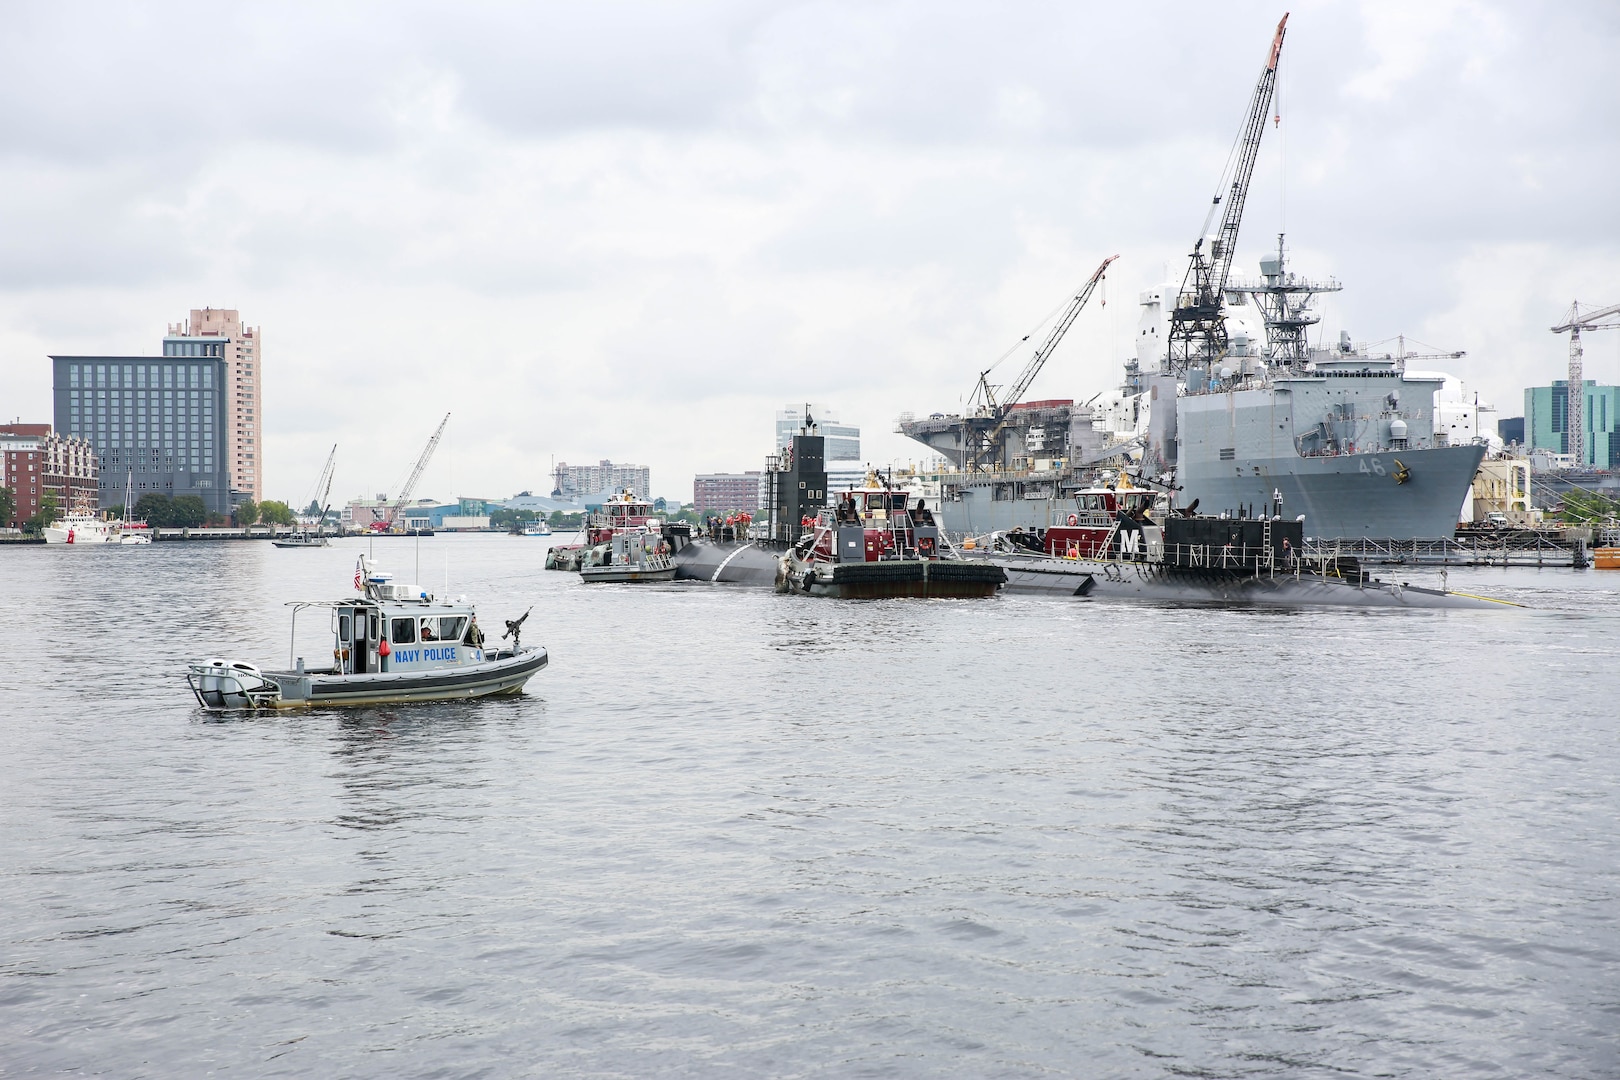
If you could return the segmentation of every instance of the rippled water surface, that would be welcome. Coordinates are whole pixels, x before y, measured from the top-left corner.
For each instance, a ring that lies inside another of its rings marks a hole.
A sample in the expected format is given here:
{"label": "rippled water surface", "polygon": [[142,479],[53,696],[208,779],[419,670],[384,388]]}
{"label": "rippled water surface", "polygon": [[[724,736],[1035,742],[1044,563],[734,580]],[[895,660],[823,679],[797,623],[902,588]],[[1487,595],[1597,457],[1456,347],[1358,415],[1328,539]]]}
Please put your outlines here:
{"label": "rippled water surface", "polygon": [[[1251,1076],[1600,1077],[1620,1074],[1620,572],[1453,571],[1450,585],[1535,605],[1487,612],[1276,611],[1022,598],[844,603],[717,586],[592,586],[542,569],[542,540],[486,536],[374,541],[379,563],[478,600],[487,626],[535,605],[525,638],[548,646],[553,661],[516,700],[219,720],[197,712],[181,680],[185,660],[217,655],[285,664],[289,600],[344,596],[361,540],[309,552],[245,543],[164,544],[133,550],[0,549],[0,1075],[474,1077]],[[297,650],[313,660],[329,651],[322,614],[303,615]]]}

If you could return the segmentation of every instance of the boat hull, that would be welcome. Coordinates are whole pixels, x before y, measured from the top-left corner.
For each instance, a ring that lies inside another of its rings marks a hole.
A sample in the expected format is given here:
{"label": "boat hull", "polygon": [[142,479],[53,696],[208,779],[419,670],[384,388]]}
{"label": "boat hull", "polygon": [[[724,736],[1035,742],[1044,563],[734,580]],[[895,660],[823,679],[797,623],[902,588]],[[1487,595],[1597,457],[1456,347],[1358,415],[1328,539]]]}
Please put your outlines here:
{"label": "boat hull", "polygon": [[[1236,511],[1239,507],[1261,508],[1280,492],[1285,516],[1305,515],[1305,536],[1324,539],[1355,538],[1403,539],[1453,537],[1462,503],[1486,451],[1483,446],[1469,445],[1402,451],[1345,454],[1328,457],[1302,457],[1292,454],[1230,462],[1186,461],[1176,475],[1182,504],[1198,499],[1203,512]],[[1404,482],[1395,478],[1404,467]]]}
{"label": "boat hull", "polygon": [[420,671],[347,674],[328,672],[261,671],[247,664],[212,661],[192,666],[187,678],[201,706],[210,713],[267,709],[280,710],[335,706],[368,706],[472,699],[520,693],[527,680],[548,665],[549,657],[544,647],[527,647],[515,653],[503,652],[477,664]]}
{"label": "boat hull", "polygon": [[1495,608],[1515,605],[1471,595],[1371,580],[1362,581],[1314,572],[1284,573],[1251,573],[1169,567],[1154,563],[1119,560],[1080,560],[1006,554],[984,556],[984,561],[1001,566],[1007,575],[1006,591],[1105,600],[1185,601],[1280,606],[1329,606],[1403,608]]}
{"label": "boat hull", "polygon": [[867,562],[806,564],[790,556],[779,560],[778,591],[847,599],[912,598],[980,598],[994,595],[1006,580],[1005,570],[993,563],[961,560],[890,560]]}
{"label": "boat hull", "polygon": [[609,565],[605,566],[580,568],[579,572],[582,580],[587,583],[637,583],[670,581],[676,577],[676,568],[672,565],[656,568],[642,568],[634,566]]}
{"label": "boat hull", "polygon": [[119,542],[117,534],[102,528],[90,528],[52,525],[43,529],[44,541],[49,545],[92,546]]}
{"label": "boat hull", "polygon": [[672,557],[676,571],[676,579],[709,582],[773,586],[777,579],[780,559],[778,554],[750,542],[736,543],[715,542],[704,539],[694,539],[683,543]]}

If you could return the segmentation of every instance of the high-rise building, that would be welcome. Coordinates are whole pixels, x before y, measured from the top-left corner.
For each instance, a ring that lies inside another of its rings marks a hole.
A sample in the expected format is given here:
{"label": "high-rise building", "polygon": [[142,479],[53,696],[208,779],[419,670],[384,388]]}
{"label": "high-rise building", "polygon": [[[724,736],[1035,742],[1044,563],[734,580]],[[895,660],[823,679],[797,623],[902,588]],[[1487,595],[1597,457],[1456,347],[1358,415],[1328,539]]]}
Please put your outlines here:
{"label": "high-rise building", "polygon": [[[1587,467],[1607,470],[1620,468],[1620,387],[1600,385],[1588,379],[1584,384],[1584,421],[1583,460],[1571,463],[1577,467]],[[1550,386],[1527,388],[1524,392],[1524,445],[1531,450],[1546,450],[1556,454],[1568,454],[1568,380],[1554,380]]]}
{"label": "high-rise building", "polygon": [[865,482],[866,470],[861,454],[859,427],[840,424],[835,413],[826,404],[816,403],[791,404],[776,414],[776,451],[780,452],[788,448],[793,437],[801,433],[808,417],[816,426],[816,433],[824,438],[827,491],[834,492],[860,486]]}
{"label": "high-rise building", "polygon": [[58,435],[49,424],[16,424],[0,425],[0,486],[9,489],[14,497],[15,509],[12,521],[0,521],[0,527],[14,527],[34,517],[47,495],[55,495],[59,511],[95,513],[101,506],[97,486],[97,466],[94,451],[86,440]]}
{"label": "high-rise building", "polygon": [[616,464],[604,458],[597,465],[575,466],[559,463],[555,466],[553,497],[577,501],[584,496],[628,489],[641,499],[650,499],[650,468],[644,465]]}
{"label": "high-rise building", "polygon": [[753,514],[765,504],[761,483],[762,473],[758,470],[741,473],[698,474],[694,479],[694,505],[698,514],[742,511]]}
{"label": "high-rise building", "polygon": [[263,413],[261,387],[262,361],[262,328],[244,326],[236,309],[191,309],[187,322],[170,324],[163,342],[164,357],[219,356],[225,363],[224,397],[226,442],[225,463],[235,489],[259,502],[263,502]]}
{"label": "high-rise building", "polygon": [[124,502],[126,482],[132,482],[135,502],[145,493],[199,496],[209,513],[229,514],[231,482],[226,460],[223,341],[202,342],[198,355],[154,357],[52,356],[55,429],[59,432],[89,442],[99,465],[99,501],[102,507]]}

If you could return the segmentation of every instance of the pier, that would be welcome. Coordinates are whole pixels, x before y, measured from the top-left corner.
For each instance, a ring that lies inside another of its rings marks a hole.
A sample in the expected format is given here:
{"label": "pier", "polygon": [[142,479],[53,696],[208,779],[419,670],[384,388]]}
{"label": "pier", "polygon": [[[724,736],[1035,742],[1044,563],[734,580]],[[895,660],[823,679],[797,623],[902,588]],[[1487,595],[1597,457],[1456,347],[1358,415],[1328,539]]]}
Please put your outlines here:
{"label": "pier", "polygon": [[1393,539],[1371,538],[1305,541],[1304,551],[1308,559],[1349,560],[1365,565],[1586,567],[1590,562],[1589,549],[1592,543],[1592,529],[1547,530],[1524,529],[1442,538]]}

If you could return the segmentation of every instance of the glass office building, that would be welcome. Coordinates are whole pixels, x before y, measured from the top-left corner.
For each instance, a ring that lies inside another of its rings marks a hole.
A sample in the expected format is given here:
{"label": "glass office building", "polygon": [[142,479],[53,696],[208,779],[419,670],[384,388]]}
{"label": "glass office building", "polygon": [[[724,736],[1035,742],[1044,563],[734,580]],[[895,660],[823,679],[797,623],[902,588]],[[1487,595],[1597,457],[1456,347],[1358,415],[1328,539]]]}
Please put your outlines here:
{"label": "glass office building", "polygon": [[225,364],[220,343],[198,343],[195,355],[154,357],[52,356],[55,430],[89,441],[99,460],[99,503],[103,507],[124,503],[126,483],[133,483],[133,501],[148,493],[199,496],[210,513],[227,514],[230,510],[230,478],[225,451],[226,435],[224,405]]}

